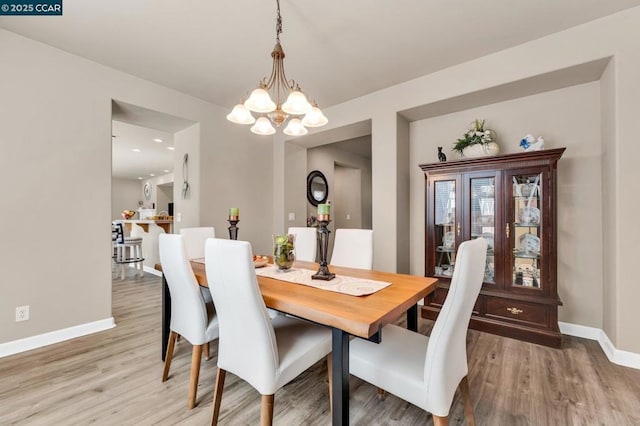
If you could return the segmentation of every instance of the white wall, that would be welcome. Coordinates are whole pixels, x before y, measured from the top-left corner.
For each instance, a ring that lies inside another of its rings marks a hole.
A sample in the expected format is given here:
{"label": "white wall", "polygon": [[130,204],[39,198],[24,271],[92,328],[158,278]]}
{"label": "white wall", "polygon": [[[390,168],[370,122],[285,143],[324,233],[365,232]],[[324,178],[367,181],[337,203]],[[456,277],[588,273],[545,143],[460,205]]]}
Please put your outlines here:
{"label": "white wall", "polygon": [[[60,329],[111,318],[111,258],[110,227],[111,215],[111,112],[113,99],[200,123],[200,150],[208,169],[195,173],[191,179],[200,180],[196,195],[200,200],[195,209],[206,211],[220,198],[225,205],[215,214],[224,215],[229,191],[243,194],[245,217],[261,217],[262,212],[267,212],[265,222],[250,229],[242,229],[241,236],[252,241],[269,241],[272,230],[270,225],[272,206],[270,175],[271,143],[259,145],[246,128],[241,131],[225,120],[226,109],[114,70],[4,30],[0,30],[0,51],[3,55],[0,70],[0,124],[2,131],[0,165],[0,181],[12,183],[2,193],[0,211],[13,222],[4,232],[0,245],[3,278],[0,282],[0,344]],[[252,173],[234,182],[229,181],[229,170],[260,170],[259,175],[266,186],[256,185]],[[14,322],[15,306],[31,305],[31,320],[19,323]],[[69,251],[60,247],[74,247],[73,270],[69,272]],[[73,227],[50,225],[68,223],[73,220]],[[226,165],[217,168],[212,158]],[[226,152],[247,154],[224,156]],[[70,216],[69,209],[80,213]]]}
{"label": "white wall", "polygon": [[[214,226],[218,238],[228,238],[228,211],[230,207],[239,207],[240,213],[238,240],[250,241],[254,253],[272,253],[273,215],[274,196],[283,192],[282,187],[273,188],[273,141],[271,137],[258,136],[251,133],[249,127],[230,123],[225,118],[229,111],[223,109],[223,113],[211,118],[210,129],[203,125],[200,149],[200,167],[202,186],[200,193],[200,225],[205,226]],[[227,132],[221,133],[215,129],[225,128]]]}
{"label": "white wall", "polygon": [[361,171],[360,169],[343,166],[336,163],[334,166],[334,180],[335,184],[333,189],[331,218],[335,223],[336,229],[345,228],[351,228],[362,229],[362,193]]}
{"label": "white wall", "polygon": [[[600,84],[594,82],[418,121],[411,123],[411,229],[423,230],[425,213],[425,178],[419,164],[437,162],[437,146],[442,146],[449,160],[459,159],[459,155],[450,150],[454,141],[461,136],[475,118],[486,119],[486,126],[496,131],[502,154],[520,152],[519,141],[527,132],[545,137],[545,148],[567,148],[558,165],[558,292],[565,305],[559,308],[559,320],[593,327],[602,328],[602,300],[592,295],[603,293],[601,165],[600,98]],[[424,275],[424,231],[411,233],[411,274]]]}
{"label": "white wall", "polygon": [[[370,229],[371,217],[370,212],[372,187],[371,180],[371,159],[357,154],[340,149],[339,143],[307,149],[307,174],[313,170],[318,170],[322,172],[327,179],[329,186],[329,200],[334,200],[333,194],[336,187],[335,168],[335,164],[350,168],[359,169],[361,174],[361,197],[362,224],[363,228]],[[307,202],[307,215],[316,215],[316,208]],[[369,143],[370,137],[359,138],[364,143]],[[305,182],[304,194],[306,194],[306,177]]]}
{"label": "white wall", "polygon": [[[585,82],[580,65],[611,57],[615,66],[605,73],[606,82],[601,85],[601,102],[608,110],[602,114],[602,153],[599,158],[607,203],[602,208],[602,215],[608,221],[601,223],[604,259],[603,272],[603,291],[589,295],[602,306],[584,314],[579,306],[575,311],[563,310],[563,319],[580,324],[603,324],[603,328],[618,349],[640,353],[640,312],[637,308],[640,292],[636,277],[636,243],[640,238],[640,227],[632,226],[637,220],[634,213],[640,210],[640,198],[626,195],[635,193],[640,176],[637,160],[640,156],[640,144],[636,143],[640,102],[640,26],[640,6],[619,13],[455,66],[324,109],[330,123],[316,132],[328,132],[363,121],[372,120],[374,268],[386,270],[397,270],[401,267],[402,209],[410,206],[403,201],[402,186],[404,171],[397,161],[402,155],[401,128],[404,124],[397,113],[443,101],[468,97],[477,102],[485,95],[487,105],[498,90],[503,95],[512,89],[532,93],[545,91],[550,79],[542,78],[535,80],[538,87],[525,87],[530,79],[569,69],[574,73],[568,77],[578,82]],[[274,170],[284,170],[286,161],[283,138],[275,138]],[[284,219],[284,197],[276,198],[274,226],[278,228]],[[274,173],[275,185],[283,185],[284,173]],[[418,228],[412,227],[410,235],[424,234],[424,222]],[[575,173],[575,164],[565,163],[565,172]],[[559,116],[566,114],[566,110],[552,106],[554,112]],[[588,247],[591,239],[575,241]],[[571,263],[574,259],[561,259]],[[571,84],[565,79],[564,86]]]}
{"label": "white wall", "polygon": [[122,219],[121,212],[126,209],[136,211],[138,207],[138,202],[144,199],[142,195],[142,185],[140,180],[134,179],[113,178],[111,182],[111,219],[113,220]]}
{"label": "white wall", "polygon": [[[195,124],[174,134],[174,185],[173,189],[174,193],[174,233],[178,233],[182,227],[192,227],[199,226],[200,222],[200,204],[202,188],[200,176],[200,163],[199,152],[200,150],[201,128],[200,124]],[[185,181],[188,186],[188,191],[185,198],[183,194],[183,188]],[[187,155],[187,165],[185,169],[183,164],[185,155]]]}
{"label": "white wall", "polygon": [[156,208],[158,213],[165,211],[168,213],[168,204],[173,202],[174,197],[173,193],[174,187],[173,182],[170,183],[160,184],[156,186],[157,190]]}
{"label": "white wall", "polygon": [[[170,183],[174,181],[174,173],[167,173],[169,174],[160,175],[137,181],[139,185],[138,192],[139,190],[139,199],[143,201],[142,209],[155,209],[159,212],[162,208],[158,206],[159,198],[163,198],[159,193],[158,185]],[[145,198],[143,190],[145,184],[149,183],[151,188],[149,200]],[[134,219],[141,219],[137,215]],[[165,205],[164,209],[166,209]],[[136,208],[137,210],[137,203]]]}

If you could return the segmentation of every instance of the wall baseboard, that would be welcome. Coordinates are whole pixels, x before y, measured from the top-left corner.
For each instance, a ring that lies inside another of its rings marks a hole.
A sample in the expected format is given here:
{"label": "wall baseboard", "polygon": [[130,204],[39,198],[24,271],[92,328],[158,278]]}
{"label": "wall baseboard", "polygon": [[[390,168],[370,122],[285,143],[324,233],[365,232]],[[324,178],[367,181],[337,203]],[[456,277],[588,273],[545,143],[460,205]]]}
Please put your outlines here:
{"label": "wall baseboard", "polygon": [[156,276],[162,276],[162,272],[157,270],[153,268],[148,266],[144,266],[143,268],[144,272],[146,272]]}
{"label": "wall baseboard", "polygon": [[559,322],[559,326],[562,333],[569,335],[598,341],[605,354],[610,361],[616,364],[636,369],[640,369],[640,354],[617,349],[612,343],[606,333],[602,330],[597,328],[568,323]]}
{"label": "wall baseboard", "polygon": [[113,316],[105,319],[75,326],[25,338],[0,344],[0,358],[42,347],[94,333],[106,330],[115,327],[115,322]]}

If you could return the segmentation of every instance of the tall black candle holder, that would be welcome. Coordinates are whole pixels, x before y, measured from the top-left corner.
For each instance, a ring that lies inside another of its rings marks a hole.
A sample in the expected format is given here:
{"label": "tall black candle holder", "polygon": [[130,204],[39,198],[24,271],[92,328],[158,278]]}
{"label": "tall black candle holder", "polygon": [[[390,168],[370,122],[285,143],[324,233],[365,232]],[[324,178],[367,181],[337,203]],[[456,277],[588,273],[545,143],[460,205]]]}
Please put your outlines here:
{"label": "tall black candle holder", "polygon": [[236,226],[239,221],[239,217],[237,216],[229,216],[228,223],[229,221],[230,225],[228,228],[229,232],[229,238],[232,240],[237,240],[238,234],[238,229],[240,229]]}
{"label": "tall black candle holder", "polygon": [[327,281],[332,280],[335,276],[335,274],[330,272],[328,268],[327,260],[329,237],[330,231],[327,227],[331,221],[330,220],[329,215],[318,215],[317,220],[319,225],[318,230],[318,238],[319,260],[319,268],[316,274],[312,275],[312,279],[326,280]]}

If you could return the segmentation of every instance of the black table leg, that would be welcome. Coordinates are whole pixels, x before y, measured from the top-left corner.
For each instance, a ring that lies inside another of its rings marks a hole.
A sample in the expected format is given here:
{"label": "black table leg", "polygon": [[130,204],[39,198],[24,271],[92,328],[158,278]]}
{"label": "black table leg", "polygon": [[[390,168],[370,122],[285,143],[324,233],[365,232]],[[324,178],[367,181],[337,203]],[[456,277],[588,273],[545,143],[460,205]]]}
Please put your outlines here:
{"label": "black table leg", "polygon": [[349,334],[339,329],[332,328],[332,373],[332,390],[333,398],[332,425],[335,426],[349,425]]}
{"label": "black table leg", "polygon": [[412,331],[417,332],[418,328],[418,308],[417,304],[410,307],[407,311],[407,329]]}
{"label": "black table leg", "polygon": [[165,360],[168,342],[170,331],[171,309],[171,298],[168,285],[165,277],[163,273],[162,278],[162,346],[162,352],[161,356],[163,361]]}

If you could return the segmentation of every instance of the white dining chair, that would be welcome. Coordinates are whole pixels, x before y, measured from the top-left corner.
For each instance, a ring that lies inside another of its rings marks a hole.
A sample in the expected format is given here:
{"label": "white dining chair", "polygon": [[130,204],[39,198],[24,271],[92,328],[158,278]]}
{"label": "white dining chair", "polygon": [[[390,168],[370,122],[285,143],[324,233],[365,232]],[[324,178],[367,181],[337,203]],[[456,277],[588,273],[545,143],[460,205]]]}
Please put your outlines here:
{"label": "white dining chair", "polygon": [[203,346],[218,338],[218,320],[212,304],[206,304],[200,291],[200,287],[194,275],[188,259],[183,235],[174,234],[161,234],[159,238],[159,251],[163,272],[169,287],[171,299],[171,315],[169,340],[162,377],[163,382],[167,380],[172,359],[176,338],[181,336],[193,345],[192,352],[191,371],[188,398],[188,406],[190,410],[195,406],[201,359]]}
{"label": "white dining chair", "polygon": [[[189,227],[180,229],[180,233],[184,238],[187,256],[191,260],[204,258],[204,252],[205,242],[207,238],[215,238],[215,227]],[[205,288],[201,288],[202,295],[206,303],[213,303],[211,297],[210,292]],[[207,360],[209,358],[207,350]]]}
{"label": "white dining chair", "polygon": [[460,244],[455,268],[447,297],[432,330],[430,337],[393,325],[386,325],[381,332],[382,343],[377,344],[357,338],[350,342],[350,373],[433,414],[434,425],[448,425],[448,417],[456,388],[459,387],[462,396],[467,424],[474,426],[475,422],[467,377],[468,371],[466,345],[466,336],[471,314],[483,281],[486,257],[487,243],[482,237]]}
{"label": "white dining chair", "polygon": [[291,234],[295,235],[295,240],[294,244],[295,250],[295,256],[296,260],[312,262],[316,262],[317,244],[317,228],[313,227],[288,227],[288,234]]}
{"label": "white dining chair", "polygon": [[366,229],[336,229],[334,244],[330,265],[371,270],[373,266],[373,231]]}
{"label": "white dining chair", "polygon": [[210,290],[218,313],[220,332],[218,355],[218,367],[214,392],[212,425],[217,424],[226,373],[230,372],[248,383],[262,395],[261,425],[272,424],[275,392],[326,356],[330,372],[331,333],[329,329],[312,323],[282,315],[270,319],[259,288],[252,260],[252,251],[250,243],[243,241],[216,239],[207,239],[205,253],[205,267]]}

